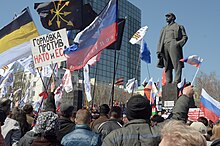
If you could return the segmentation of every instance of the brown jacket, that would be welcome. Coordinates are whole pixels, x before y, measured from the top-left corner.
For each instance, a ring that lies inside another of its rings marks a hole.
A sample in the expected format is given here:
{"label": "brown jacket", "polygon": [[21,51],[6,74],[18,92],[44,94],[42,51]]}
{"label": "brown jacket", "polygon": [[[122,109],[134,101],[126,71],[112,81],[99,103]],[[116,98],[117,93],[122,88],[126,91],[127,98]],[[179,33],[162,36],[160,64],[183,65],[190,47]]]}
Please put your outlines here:
{"label": "brown jacket", "polygon": [[100,115],[100,117],[99,118],[95,120],[90,123],[90,127],[93,131],[94,129],[94,127],[98,124],[100,124],[108,120],[108,117],[105,115]]}

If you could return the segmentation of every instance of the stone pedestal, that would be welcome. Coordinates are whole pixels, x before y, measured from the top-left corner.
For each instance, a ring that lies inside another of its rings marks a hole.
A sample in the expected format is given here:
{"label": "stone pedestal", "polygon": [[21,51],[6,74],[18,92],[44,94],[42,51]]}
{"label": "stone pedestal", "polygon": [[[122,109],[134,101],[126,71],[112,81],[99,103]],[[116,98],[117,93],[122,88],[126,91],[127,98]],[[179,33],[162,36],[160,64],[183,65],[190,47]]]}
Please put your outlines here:
{"label": "stone pedestal", "polygon": [[168,107],[168,105],[171,109],[172,105],[173,107],[178,97],[178,91],[177,84],[175,83],[167,83],[166,85],[162,86],[162,99],[161,97],[163,105],[163,106]]}

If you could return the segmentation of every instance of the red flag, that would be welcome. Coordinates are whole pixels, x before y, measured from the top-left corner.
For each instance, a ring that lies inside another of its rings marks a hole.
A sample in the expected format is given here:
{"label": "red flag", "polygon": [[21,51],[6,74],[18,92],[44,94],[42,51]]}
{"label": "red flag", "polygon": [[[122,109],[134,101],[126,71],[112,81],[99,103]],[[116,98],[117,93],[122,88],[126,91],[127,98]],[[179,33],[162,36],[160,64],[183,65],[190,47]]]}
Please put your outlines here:
{"label": "red flag", "polygon": [[48,95],[49,94],[45,91],[44,91],[40,93],[39,96],[45,98],[43,99],[47,99]]}
{"label": "red flag", "polygon": [[166,75],[165,68],[163,69],[162,78],[162,86],[166,85]]}

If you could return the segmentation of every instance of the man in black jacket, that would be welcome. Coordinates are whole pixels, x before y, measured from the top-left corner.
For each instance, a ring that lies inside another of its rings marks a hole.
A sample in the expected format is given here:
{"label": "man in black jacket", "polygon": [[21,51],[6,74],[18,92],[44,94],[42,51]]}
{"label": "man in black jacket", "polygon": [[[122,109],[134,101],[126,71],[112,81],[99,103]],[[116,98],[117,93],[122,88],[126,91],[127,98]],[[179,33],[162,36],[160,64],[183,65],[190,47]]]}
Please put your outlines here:
{"label": "man in black jacket", "polygon": [[58,137],[58,140],[61,141],[63,137],[64,136],[69,133],[73,131],[75,126],[75,123],[73,117],[74,119],[74,109],[73,105],[66,103],[62,103],[60,107],[60,117],[58,119],[60,126]]}
{"label": "man in black jacket", "polygon": [[[141,145],[158,146],[160,142],[160,133],[161,127],[163,123],[158,124],[157,126],[151,127],[149,122],[151,114],[151,109],[150,102],[144,97],[140,95],[135,95],[130,98],[127,103],[126,112],[129,122],[122,127],[122,128],[114,130],[108,135],[107,135],[103,141],[103,146],[110,146],[108,145],[117,146],[126,146]],[[183,96],[179,97],[180,102],[177,101],[175,106],[173,110],[173,119],[177,119],[179,120],[186,121],[188,112],[190,99],[194,93],[193,88],[191,85],[186,87],[183,90]]]}
{"label": "man in black jacket", "polygon": [[112,131],[116,129],[121,128],[123,124],[122,119],[122,111],[120,107],[118,106],[113,106],[110,111],[109,114],[110,118],[106,121],[102,123],[99,126],[99,124],[94,127],[94,131],[101,134],[101,138],[102,140]]}

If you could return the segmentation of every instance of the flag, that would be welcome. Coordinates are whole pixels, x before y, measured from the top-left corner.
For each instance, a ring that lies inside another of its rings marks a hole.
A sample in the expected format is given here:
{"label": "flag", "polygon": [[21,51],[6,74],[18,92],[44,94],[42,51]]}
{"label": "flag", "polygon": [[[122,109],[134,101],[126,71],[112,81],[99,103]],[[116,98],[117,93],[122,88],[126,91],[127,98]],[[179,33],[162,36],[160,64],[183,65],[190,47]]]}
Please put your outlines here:
{"label": "flag", "polygon": [[62,79],[62,83],[64,88],[67,93],[71,92],[73,90],[72,81],[71,76],[72,78],[70,70],[66,69],[66,70]]}
{"label": "flag", "polygon": [[89,60],[111,44],[116,41],[117,37],[117,25],[116,21],[117,17],[117,0],[110,0],[106,7],[103,9],[99,16],[97,16],[93,22],[82,31],[77,34],[74,40],[74,41],[78,46],[77,48],[68,54],[67,63],[67,67],[72,71],[80,69],[86,65]]}
{"label": "flag", "polygon": [[142,39],[143,39],[143,38],[145,34],[148,29],[148,26],[143,26],[145,27],[140,28],[132,37],[129,42],[132,44],[136,44],[137,43]]}
{"label": "flag", "polygon": [[97,17],[97,13],[93,10],[91,5],[88,3],[89,4],[84,4],[83,7],[83,15],[82,20],[83,18],[82,24],[83,22],[82,26],[81,30],[82,30],[86,27]]}
{"label": "flag", "polygon": [[138,87],[138,83],[136,79],[134,78],[130,79],[129,79],[127,84],[126,85],[126,91],[129,93],[131,93],[135,91]]}
{"label": "flag", "polygon": [[36,71],[34,67],[34,64],[33,59],[31,54],[29,57],[22,59],[18,60],[19,63],[24,67],[24,71],[28,71],[35,75],[36,73]]}
{"label": "flag", "polygon": [[34,4],[34,8],[38,13],[40,17],[41,22],[44,28],[54,31],[59,29],[66,28],[67,30],[71,30],[76,29],[80,30],[84,28],[90,24],[95,18],[98,15],[93,10],[90,4],[87,4],[83,5],[83,0],[70,0],[64,1],[59,0],[61,1],[56,1],[40,3],[36,3]]}
{"label": "flag", "polygon": [[20,15],[7,25],[0,30],[0,48],[1,46],[0,53],[0,67],[7,65],[12,62],[24,57],[28,57],[31,53],[31,46],[29,42],[29,40],[38,36],[39,35],[35,25],[29,13],[29,9],[27,8],[23,10],[21,15]]}
{"label": "flag", "polygon": [[43,77],[49,77],[50,78],[53,73],[53,70],[50,65],[46,65],[48,66],[43,66],[42,68],[42,72],[41,72]]}
{"label": "flag", "polygon": [[86,65],[85,65],[83,69],[84,77],[84,86],[87,99],[88,103],[89,102],[92,100],[91,93],[91,88],[89,74],[89,68],[88,64]]}
{"label": "flag", "polygon": [[142,87],[143,85],[145,87],[147,84],[147,76],[142,83]]}
{"label": "flag", "polygon": [[61,83],[56,89],[54,92],[54,96],[56,108],[58,108],[61,103],[62,94],[63,90],[63,86]]}
{"label": "flag", "polygon": [[162,77],[162,86],[166,85],[166,75],[165,68],[163,68]]}
{"label": "flag", "polygon": [[101,56],[101,52],[99,53],[95,56],[90,59],[87,63],[88,65],[92,66],[97,62],[99,61]]}
{"label": "flag", "polygon": [[181,96],[182,94],[183,88],[185,87],[186,83],[186,78],[182,78],[184,79],[179,83],[178,82],[177,86],[179,90],[179,95],[177,96]]}
{"label": "flag", "polygon": [[152,78],[147,82],[149,83],[145,86],[144,91],[145,95],[146,95],[150,102],[150,103],[154,104],[154,102],[156,98],[158,91],[153,80],[153,78]]}
{"label": "flag", "polygon": [[6,64],[5,66],[2,66],[2,68],[4,72],[3,73],[5,73],[5,71],[9,68]]}
{"label": "flag", "polygon": [[146,62],[147,63],[151,63],[151,56],[149,55],[151,55],[150,51],[147,46],[147,44],[143,38],[141,41],[140,55],[140,59]]}
{"label": "flag", "polygon": [[199,68],[201,63],[203,62],[203,59],[196,55],[192,55],[184,59],[180,59],[180,61],[184,62],[188,62],[187,63],[196,67]]}
{"label": "flag", "polygon": [[115,85],[123,85],[124,83],[124,77],[119,77],[121,78],[117,78],[115,82]]}
{"label": "flag", "polygon": [[209,119],[213,121],[214,123],[218,121],[220,116],[220,102],[214,99],[209,95],[208,94],[203,88],[202,91],[200,99],[200,108],[204,113],[205,116]]}
{"label": "flag", "polygon": [[125,23],[126,21],[126,19],[120,18],[118,22],[118,29],[117,38],[116,42],[107,47],[106,49],[110,49],[115,50],[113,49],[120,50],[122,42],[123,35]]}

